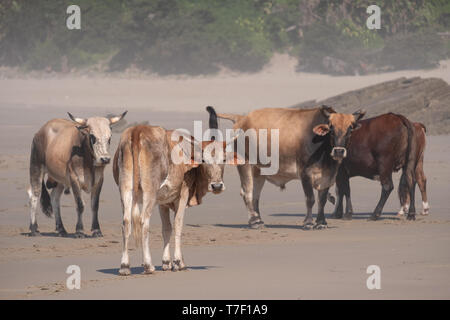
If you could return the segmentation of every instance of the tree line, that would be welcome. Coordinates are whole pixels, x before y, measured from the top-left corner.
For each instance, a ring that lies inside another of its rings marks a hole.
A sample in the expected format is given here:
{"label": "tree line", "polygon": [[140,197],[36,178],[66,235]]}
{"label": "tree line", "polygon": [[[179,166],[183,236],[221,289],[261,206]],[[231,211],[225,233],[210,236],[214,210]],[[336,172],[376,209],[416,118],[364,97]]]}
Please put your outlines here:
{"label": "tree line", "polygon": [[[27,70],[47,70],[66,72],[88,68],[107,72],[122,71],[130,67],[162,74],[187,74],[192,75],[217,73],[222,67],[243,72],[255,72],[264,67],[275,53],[287,53],[298,59],[298,70],[336,74],[370,73],[380,71],[432,67],[450,55],[450,0],[379,0],[374,2],[381,8],[381,30],[369,30],[365,25],[369,15],[365,9],[375,1],[361,0],[101,0],[41,0],[37,1],[21,0],[1,0],[0,5],[0,65],[18,67]],[[67,6],[75,4],[81,8],[81,30],[68,30],[66,26]]]}

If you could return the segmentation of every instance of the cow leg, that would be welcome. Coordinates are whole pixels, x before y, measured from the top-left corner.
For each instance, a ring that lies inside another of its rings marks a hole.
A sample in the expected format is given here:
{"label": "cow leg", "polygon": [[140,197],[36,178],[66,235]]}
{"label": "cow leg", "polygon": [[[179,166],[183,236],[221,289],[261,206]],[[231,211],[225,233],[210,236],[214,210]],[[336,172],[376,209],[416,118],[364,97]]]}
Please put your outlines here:
{"label": "cow leg", "polygon": [[162,267],[163,272],[172,269],[171,257],[170,252],[170,240],[172,232],[172,227],[170,219],[170,210],[168,207],[160,205],[159,208],[162,224],[162,233],[164,244],[163,248]]}
{"label": "cow leg", "polygon": [[186,269],[186,265],[185,265],[181,249],[181,238],[184,219],[185,210],[187,203],[189,193],[189,189],[183,187],[180,194],[180,198],[177,202],[176,209],[174,224],[175,230],[175,246],[174,255],[173,266],[172,270],[175,271],[182,270]]}
{"label": "cow leg", "polygon": [[426,186],[427,180],[423,170],[423,159],[421,159],[416,169],[416,175],[417,183],[419,187],[421,193],[423,209],[421,215],[428,215],[429,213],[429,206],[427,198]]}
{"label": "cow leg", "polygon": [[307,229],[310,229],[313,225],[312,211],[312,207],[313,207],[315,202],[313,189],[310,178],[306,176],[305,176],[301,178],[301,180],[304,192],[306,199],[307,208],[307,212],[306,216],[304,220],[303,227]]}
{"label": "cow leg", "polygon": [[353,209],[351,200],[350,185],[348,188],[348,193],[345,195],[346,199],[346,209],[345,213],[343,217],[344,220],[351,220],[352,218],[353,213]]}
{"label": "cow leg", "polygon": [[316,223],[314,227],[314,229],[319,229],[326,228],[327,224],[324,213],[324,209],[326,204],[329,190],[329,188],[325,188],[327,189],[319,190],[318,193],[318,197],[319,201],[318,206],[318,214],[316,219]]}
{"label": "cow leg", "polygon": [[151,274],[156,270],[152,263],[149,240],[150,234],[149,230],[150,226],[150,220],[152,212],[156,202],[155,196],[156,192],[143,192],[143,203],[142,212],[143,216],[142,225],[142,240],[143,260],[144,274]]}
{"label": "cow leg", "polygon": [[415,207],[415,198],[416,182],[414,182],[412,187],[410,191],[410,206],[407,217],[407,220],[415,220],[415,216],[416,212]]}
{"label": "cow leg", "polygon": [[344,196],[343,193],[337,185],[337,183],[335,187],[336,197],[336,202],[334,210],[331,216],[331,218],[337,219],[341,219],[343,215],[343,200]]}
{"label": "cow leg", "polygon": [[[123,219],[122,230],[123,242],[121,263],[119,271],[119,275],[126,276],[131,274],[129,260],[128,250],[128,246],[129,238],[131,234],[131,223],[133,199],[132,200],[133,195],[132,190],[121,190],[120,195],[121,193],[121,200],[123,212]],[[140,209],[136,203],[135,208]]]}
{"label": "cow leg", "polygon": [[52,191],[50,196],[51,202],[52,207],[55,215],[56,231],[57,231],[59,236],[66,237],[68,235],[63,225],[62,218],[61,220],[60,205],[60,201],[61,195],[64,190],[64,186],[61,184],[57,184],[57,185]]}
{"label": "cow leg", "polygon": [[340,169],[337,174],[336,181],[335,189],[337,200],[333,214],[331,216],[332,218],[341,219],[343,216],[343,200],[348,183],[348,177],[344,174],[343,170]]}
{"label": "cow leg", "polygon": [[370,220],[377,220],[381,215],[384,206],[388,198],[394,187],[393,184],[392,177],[392,173],[388,173],[390,174],[383,174],[385,175],[380,174],[380,179],[382,188],[381,195],[380,199],[373,213],[369,219]]}
{"label": "cow leg", "polygon": [[91,200],[92,220],[92,224],[91,229],[92,233],[92,237],[103,237],[99,224],[98,218],[99,200],[102,187],[103,183],[103,178],[100,178],[100,179],[97,183],[93,188],[91,192]]}
{"label": "cow leg", "polygon": [[73,179],[71,179],[71,185],[75,202],[76,204],[77,216],[77,220],[75,237],[80,238],[85,238],[86,236],[84,233],[84,228],[82,220],[82,216],[84,209],[84,203],[81,194],[81,189],[78,183]]}
{"label": "cow leg", "polygon": [[260,171],[259,169],[255,167],[255,171],[253,178],[253,208],[258,215],[260,216],[259,202],[261,193],[266,180],[265,177],[260,175]]}
{"label": "cow leg", "polygon": [[246,164],[238,166],[238,171],[240,176],[241,184],[241,195],[247,208],[248,212],[248,223],[250,228],[256,229],[261,227],[265,224],[261,219],[260,213],[254,210],[253,202],[253,189],[254,191],[253,184],[253,170],[251,164]]}
{"label": "cow leg", "polygon": [[346,203],[346,208],[344,216],[343,214],[343,219],[346,220],[350,220],[352,219],[353,211],[351,199],[350,179],[347,175],[342,181],[342,192],[344,197],[345,195]]}
{"label": "cow leg", "polygon": [[30,165],[30,188],[28,191],[30,202],[30,227],[29,225],[30,232],[30,236],[35,236],[40,235],[36,218],[37,205],[39,200],[41,196],[43,181],[43,172],[41,164],[34,164],[33,161]]}

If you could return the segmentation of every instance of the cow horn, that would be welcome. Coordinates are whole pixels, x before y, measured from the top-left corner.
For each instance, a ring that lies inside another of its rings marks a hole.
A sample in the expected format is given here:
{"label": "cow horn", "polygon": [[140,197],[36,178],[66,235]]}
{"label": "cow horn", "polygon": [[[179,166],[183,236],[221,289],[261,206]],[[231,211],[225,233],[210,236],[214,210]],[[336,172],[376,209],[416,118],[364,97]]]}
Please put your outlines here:
{"label": "cow horn", "polygon": [[70,112],[67,112],[71,120],[81,125],[86,125],[87,119],[79,118],[74,117]]}
{"label": "cow horn", "polygon": [[359,110],[353,113],[353,115],[355,119],[355,121],[357,121],[361,119],[366,113],[366,111],[362,109]]}
{"label": "cow horn", "polygon": [[334,109],[333,108],[326,105],[322,105],[321,107],[321,111],[324,116],[328,118],[330,117],[331,113],[335,113]]}
{"label": "cow horn", "polygon": [[123,119],[127,113],[129,111],[126,111],[124,112],[119,116],[110,117],[109,120],[111,125],[116,123]]}

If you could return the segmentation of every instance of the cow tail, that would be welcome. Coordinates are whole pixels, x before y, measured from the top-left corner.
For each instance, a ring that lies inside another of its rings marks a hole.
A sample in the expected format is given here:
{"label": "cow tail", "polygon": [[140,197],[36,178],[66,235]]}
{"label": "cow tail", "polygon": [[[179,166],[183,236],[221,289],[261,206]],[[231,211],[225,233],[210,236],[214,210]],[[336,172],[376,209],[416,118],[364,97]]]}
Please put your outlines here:
{"label": "cow tail", "polygon": [[407,129],[408,135],[408,143],[406,151],[405,160],[405,164],[402,170],[398,192],[400,203],[402,206],[408,202],[410,198],[410,189],[411,191],[415,182],[415,170],[417,162],[416,155],[416,151],[417,145],[415,137],[415,133],[413,125],[410,121],[403,116],[397,115],[401,120]]}
{"label": "cow tail", "polygon": [[142,228],[143,222],[141,218],[140,210],[134,210],[138,204],[137,198],[139,194],[140,176],[139,168],[140,138],[140,131],[134,129],[131,136],[131,151],[133,159],[133,181],[132,204],[132,212],[131,212],[133,236],[135,240],[136,246],[140,246],[142,235]]}
{"label": "cow tail", "polygon": [[41,193],[40,200],[40,204],[42,212],[48,217],[51,217],[53,212],[51,202],[50,196],[46,187],[46,186],[43,179],[42,182]]}

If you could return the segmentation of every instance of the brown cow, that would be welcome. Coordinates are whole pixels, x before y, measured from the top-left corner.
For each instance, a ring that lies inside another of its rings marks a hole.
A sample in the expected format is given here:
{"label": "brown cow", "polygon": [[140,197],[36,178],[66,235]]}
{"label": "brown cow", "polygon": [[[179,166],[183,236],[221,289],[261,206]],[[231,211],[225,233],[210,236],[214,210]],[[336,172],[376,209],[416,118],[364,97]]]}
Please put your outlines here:
{"label": "brown cow", "polygon": [[[77,207],[78,219],[76,227],[76,237],[85,237],[83,230],[82,215],[84,208],[81,191],[91,193],[92,227],[93,237],[102,237],[98,219],[99,198],[103,182],[103,172],[105,167],[110,161],[109,149],[111,136],[111,130],[110,126],[119,121],[125,116],[126,111],[120,116],[108,118],[96,117],[86,119],[73,117],[69,112],[72,121],[61,119],[54,119],[49,121],[35,134],[32,144],[30,163],[30,187],[28,191],[30,199],[31,211],[30,235],[34,236],[39,234],[36,218],[37,203],[40,198],[42,211],[48,216],[55,213],[56,230],[60,236],[67,236],[60,214],[60,199],[62,191],[72,189]],[[48,193],[47,188],[53,189],[50,196]],[[48,178],[46,184],[43,182],[46,174]]]}
{"label": "brown cow", "polygon": [[[408,201],[410,192],[413,188],[415,173],[417,169],[423,174],[420,168],[416,168],[417,158],[421,157],[423,163],[423,149],[425,144],[418,145],[413,124],[402,115],[388,113],[373,118],[362,120],[360,129],[351,136],[348,147],[348,155],[339,170],[336,180],[336,190],[337,200],[333,216],[337,218],[351,219],[353,211],[351,201],[349,179],[355,176],[360,176],[370,179],[380,181],[382,188],[380,199],[370,219],[375,221],[381,214],[384,206],[393,188],[392,173],[402,169],[402,174],[399,186],[399,194],[400,202],[405,205]],[[408,213],[408,219],[415,219],[415,208],[413,204]],[[345,195],[346,201],[346,210],[343,216],[343,199]],[[420,183],[422,185],[423,178]]]}
{"label": "brown cow", "polygon": [[331,107],[324,106],[312,109],[272,108],[255,110],[245,116],[229,114],[218,114],[219,117],[231,120],[235,123],[234,129],[248,130],[253,129],[257,131],[273,129],[279,129],[279,171],[272,175],[261,175],[262,164],[259,162],[255,164],[248,163],[238,166],[241,182],[241,192],[248,211],[250,227],[257,228],[264,224],[260,217],[259,199],[264,184],[266,180],[282,188],[291,180],[300,179],[302,183],[307,203],[307,214],[304,221],[304,226],[308,228],[312,226],[312,208],[315,203],[313,189],[318,189],[319,205],[315,228],[321,228],[327,225],[324,214],[324,206],[326,202],[329,187],[334,184],[337,171],[341,162],[346,156],[347,152],[346,148],[350,135],[359,128],[358,122],[364,115],[365,111],[358,111],[353,114],[344,114],[336,113]]}
{"label": "brown cow", "polygon": [[[128,251],[128,241],[131,231],[132,223],[134,237],[136,241],[140,240],[142,245],[144,273],[152,273],[155,269],[152,263],[149,245],[149,226],[151,213],[155,205],[159,205],[159,209],[162,222],[162,230],[164,245],[162,264],[162,270],[180,270],[185,268],[181,248],[181,237],[185,208],[191,206],[200,204],[203,196],[208,192],[219,193],[224,190],[223,177],[224,164],[204,163],[197,163],[191,158],[195,151],[190,155],[180,152],[182,157],[186,157],[185,162],[176,164],[173,160],[173,152],[178,143],[171,140],[173,131],[167,131],[160,127],[142,125],[129,128],[123,132],[118,148],[115,154],[113,167],[115,180],[119,187],[123,211],[123,250],[119,275],[130,275],[130,269]],[[169,244],[172,230],[170,219],[170,209],[175,212],[175,247],[173,264],[171,260]],[[201,153],[208,146],[215,143],[220,148],[226,148],[223,142],[213,141],[207,141],[202,143]],[[196,143],[190,136],[188,148],[194,148]],[[215,118],[215,113],[209,115]]]}

